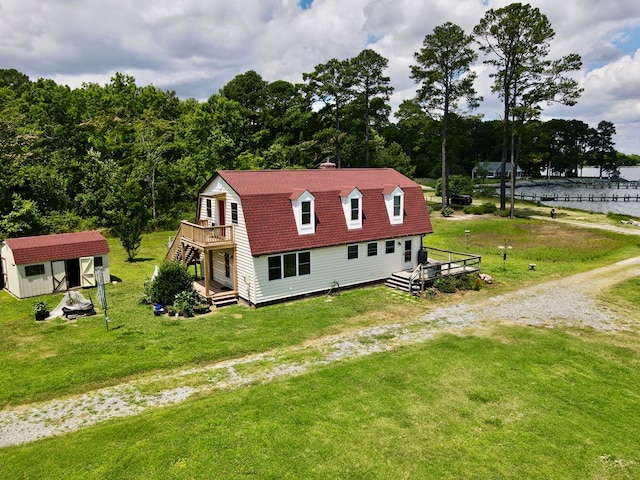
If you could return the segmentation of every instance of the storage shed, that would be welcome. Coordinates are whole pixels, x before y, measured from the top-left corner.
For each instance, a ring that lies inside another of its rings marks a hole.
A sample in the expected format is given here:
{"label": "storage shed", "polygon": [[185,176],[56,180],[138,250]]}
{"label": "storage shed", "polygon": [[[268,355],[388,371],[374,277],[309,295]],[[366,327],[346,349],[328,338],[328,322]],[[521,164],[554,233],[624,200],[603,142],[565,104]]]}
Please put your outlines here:
{"label": "storage shed", "polygon": [[19,298],[24,298],[66,291],[78,287],[91,287],[96,285],[95,267],[103,267],[104,282],[110,282],[108,255],[109,249],[106,238],[99,231],[87,231],[83,232],[5,239],[0,250],[0,286]]}

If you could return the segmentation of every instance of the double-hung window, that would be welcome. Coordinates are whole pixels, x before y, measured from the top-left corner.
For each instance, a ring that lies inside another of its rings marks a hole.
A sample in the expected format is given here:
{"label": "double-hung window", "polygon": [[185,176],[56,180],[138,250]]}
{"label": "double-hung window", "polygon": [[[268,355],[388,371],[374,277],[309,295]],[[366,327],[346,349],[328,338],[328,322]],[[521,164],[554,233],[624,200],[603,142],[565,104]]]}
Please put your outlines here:
{"label": "double-hung window", "polygon": [[309,275],[311,272],[311,257],[310,252],[304,252],[292,253],[268,257],[268,276],[269,280],[276,280],[298,276]]}

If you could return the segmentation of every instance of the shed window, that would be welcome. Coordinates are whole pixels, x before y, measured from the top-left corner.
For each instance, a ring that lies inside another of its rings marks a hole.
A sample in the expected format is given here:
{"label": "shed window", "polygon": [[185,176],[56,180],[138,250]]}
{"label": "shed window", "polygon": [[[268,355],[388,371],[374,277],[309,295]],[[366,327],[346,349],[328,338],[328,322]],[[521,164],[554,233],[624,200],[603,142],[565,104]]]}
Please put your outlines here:
{"label": "shed window", "polygon": [[377,246],[378,248],[377,242],[372,242],[374,243],[369,243],[367,246],[367,252],[368,256],[376,256],[377,254]]}
{"label": "shed window", "polygon": [[400,216],[401,212],[401,201],[402,199],[400,195],[395,195],[393,198],[393,216],[396,217]]}
{"label": "shed window", "polygon": [[212,208],[212,202],[210,198],[206,199],[206,214],[208,218],[212,218],[213,217]]}
{"label": "shed window", "polygon": [[358,245],[349,245],[348,248],[348,259],[357,259],[358,257]]}
{"label": "shed window", "polygon": [[98,256],[94,257],[94,267],[103,267],[103,257],[101,256]]}
{"label": "shed window", "polygon": [[25,275],[28,277],[33,276],[44,275],[45,273],[45,268],[44,264],[40,264],[36,265],[29,265],[25,267]]}

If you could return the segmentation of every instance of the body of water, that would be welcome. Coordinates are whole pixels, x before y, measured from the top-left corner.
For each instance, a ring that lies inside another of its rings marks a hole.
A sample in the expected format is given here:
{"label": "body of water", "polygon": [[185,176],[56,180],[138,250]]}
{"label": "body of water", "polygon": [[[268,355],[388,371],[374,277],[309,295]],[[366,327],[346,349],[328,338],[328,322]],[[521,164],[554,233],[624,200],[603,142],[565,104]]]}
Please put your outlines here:
{"label": "body of water", "polygon": [[[621,184],[622,188],[618,189],[616,183],[612,181],[611,188],[601,188],[561,185],[549,185],[518,187],[516,191],[517,194],[544,196],[558,196],[567,195],[576,196],[581,195],[585,200],[590,195],[598,196],[602,194],[624,196],[625,194],[635,196],[640,194],[640,188],[631,188],[627,189]],[[640,202],[623,202],[621,197],[618,201],[596,201],[592,202],[584,201],[544,201],[542,204],[557,208],[569,208],[606,214],[610,212],[640,218]],[[620,167],[620,179],[632,181],[640,181],[640,166]],[[579,178],[597,178],[599,174],[599,168],[582,168]],[[507,196],[509,195],[507,188]]]}

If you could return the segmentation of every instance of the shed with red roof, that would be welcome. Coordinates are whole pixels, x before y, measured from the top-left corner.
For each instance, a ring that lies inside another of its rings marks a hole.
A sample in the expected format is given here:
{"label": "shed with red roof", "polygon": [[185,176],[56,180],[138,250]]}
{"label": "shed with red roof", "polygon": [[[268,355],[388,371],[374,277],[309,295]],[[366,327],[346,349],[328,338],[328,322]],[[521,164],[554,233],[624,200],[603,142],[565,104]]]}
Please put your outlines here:
{"label": "shed with red roof", "polygon": [[423,236],[433,231],[421,186],[393,169],[334,169],[307,170],[219,171],[200,189],[196,224],[183,222],[167,257],[201,265],[205,295],[215,301],[216,295],[224,296],[235,295],[253,305],[261,305],[328,290],[337,285],[343,287],[385,280],[394,272],[415,269]]}
{"label": "shed with red roof", "polygon": [[110,281],[108,256],[109,250],[106,238],[98,231],[81,232],[5,239],[0,250],[0,271],[3,288],[19,298],[23,298],[66,291],[76,287],[90,287],[96,285],[96,267],[102,267],[105,283]]}

